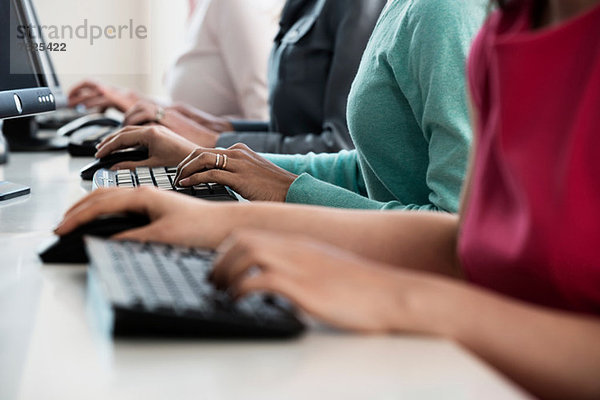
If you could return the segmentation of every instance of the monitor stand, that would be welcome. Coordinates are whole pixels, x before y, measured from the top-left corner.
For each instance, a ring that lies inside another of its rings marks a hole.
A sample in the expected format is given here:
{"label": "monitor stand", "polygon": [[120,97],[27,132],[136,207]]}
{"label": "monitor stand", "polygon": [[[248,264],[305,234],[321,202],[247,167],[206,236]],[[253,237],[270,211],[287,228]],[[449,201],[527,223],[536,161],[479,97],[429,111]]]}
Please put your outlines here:
{"label": "monitor stand", "polygon": [[[5,139],[1,132],[0,133],[0,165],[5,164],[8,162],[8,153],[7,144]],[[0,128],[2,125],[2,121],[0,121]]]}
{"label": "monitor stand", "polygon": [[27,152],[46,151],[63,150],[67,149],[69,140],[67,137],[59,136],[53,131],[49,131],[47,135],[42,135],[37,123],[34,117],[25,117],[21,118],[9,119],[3,121],[2,131],[6,140],[9,150],[15,152]]}

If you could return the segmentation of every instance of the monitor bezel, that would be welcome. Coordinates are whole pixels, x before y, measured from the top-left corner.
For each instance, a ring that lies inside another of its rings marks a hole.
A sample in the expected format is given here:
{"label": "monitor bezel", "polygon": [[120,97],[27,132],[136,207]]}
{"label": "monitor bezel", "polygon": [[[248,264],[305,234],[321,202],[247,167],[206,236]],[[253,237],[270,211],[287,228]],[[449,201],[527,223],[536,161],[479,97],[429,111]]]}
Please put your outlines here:
{"label": "monitor bezel", "polygon": [[[54,95],[57,108],[63,108],[67,107],[67,99],[62,90],[58,76],[49,52],[45,51],[41,52],[37,52],[39,60],[37,65],[41,68],[37,72],[37,77],[40,85],[50,88],[50,89]],[[36,9],[32,1],[33,0],[20,0],[23,4],[26,15],[26,20],[36,26],[40,26],[40,24]],[[47,41],[42,30],[36,37],[36,43],[39,45],[45,45]]]}
{"label": "monitor bezel", "polygon": [[[33,68],[38,87],[17,89],[4,91],[0,91],[0,119],[4,119],[16,117],[20,117],[48,112],[56,110],[56,96],[49,86],[45,86],[46,78],[43,73],[43,62],[37,52],[28,51],[29,59]],[[10,2],[15,9],[18,21],[21,25],[32,24],[36,22],[32,21],[31,5],[28,0],[5,0]],[[32,40],[30,37],[23,40]]]}

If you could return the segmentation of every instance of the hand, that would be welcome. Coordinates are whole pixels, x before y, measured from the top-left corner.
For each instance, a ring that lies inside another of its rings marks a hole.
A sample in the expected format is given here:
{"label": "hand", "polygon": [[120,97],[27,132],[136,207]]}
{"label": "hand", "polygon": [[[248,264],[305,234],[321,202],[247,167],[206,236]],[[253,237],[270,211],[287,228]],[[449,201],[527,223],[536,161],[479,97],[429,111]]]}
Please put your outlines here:
{"label": "hand", "polygon": [[[237,144],[226,150],[211,150],[203,148],[197,148],[184,160],[179,164],[175,182],[182,187],[192,186],[202,183],[216,182],[229,186],[247,200],[257,200],[264,201],[285,202],[288,191],[297,176],[277,166],[259,155],[243,144]],[[219,154],[219,162],[217,166],[217,154]]]}
{"label": "hand", "polygon": [[218,139],[218,134],[197,123],[171,108],[163,108],[153,102],[145,101],[141,101],[134,106],[125,114],[124,125],[141,125],[149,123],[158,123],[167,127],[179,135],[195,143],[200,146],[209,147],[215,147]]}
{"label": "hand", "polygon": [[147,147],[149,154],[149,158],[145,160],[136,162],[130,161],[122,162],[115,165],[111,168],[112,170],[123,169],[133,169],[140,166],[154,167],[155,166],[176,166],[192,151],[196,148],[195,144],[176,134],[165,127],[157,125],[152,126],[132,126],[126,127],[106,137],[97,147],[98,150],[95,156],[101,158],[115,151],[140,146]]}
{"label": "hand", "polygon": [[228,221],[235,222],[233,218],[239,219],[244,217],[235,213],[235,209],[244,209],[244,205],[233,205],[204,201],[189,196],[171,192],[160,191],[154,188],[143,187],[134,189],[113,188],[107,189],[98,189],[75,204],[67,211],[62,222],[56,227],[55,234],[64,235],[80,226],[102,215],[131,212],[148,215],[151,221],[149,225],[115,235],[113,239],[165,243],[184,247],[213,248],[222,242],[227,235],[230,228]]}
{"label": "hand", "polygon": [[177,103],[169,108],[179,113],[212,131],[219,133],[235,131],[231,122],[225,118],[215,116],[183,103]]}
{"label": "hand", "polygon": [[106,85],[101,85],[100,83],[90,80],[86,80],[71,89],[68,98],[69,106],[73,107],[79,105],[83,105],[87,108],[98,108],[103,112],[107,109],[113,107],[124,112],[141,99],[141,97],[133,91],[129,91]]}
{"label": "hand", "polygon": [[243,297],[252,292],[259,291],[282,295],[313,316],[331,325],[348,330],[373,333],[389,333],[402,330],[421,330],[420,315],[415,315],[412,305],[413,293],[427,286],[427,280],[423,275],[400,270],[370,261],[328,245],[303,237],[253,230],[245,230],[234,233],[217,249],[220,254],[215,263],[212,279],[218,287],[228,288],[234,297]]}

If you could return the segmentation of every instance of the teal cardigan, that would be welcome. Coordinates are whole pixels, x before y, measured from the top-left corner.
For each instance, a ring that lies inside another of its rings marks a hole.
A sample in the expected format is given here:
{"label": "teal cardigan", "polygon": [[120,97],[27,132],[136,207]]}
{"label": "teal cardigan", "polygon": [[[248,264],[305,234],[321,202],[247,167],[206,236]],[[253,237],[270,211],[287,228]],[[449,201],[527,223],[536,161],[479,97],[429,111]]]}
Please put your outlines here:
{"label": "teal cardigan", "polygon": [[392,0],[382,14],[366,49],[349,97],[347,114],[350,132],[357,150],[328,154],[289,155],[264,155],[279,166],[299,176],[292,184],[287,195],[287,202],[346,208],[371,209],[439,210],[457,212],[462,183],[464,178],[471,140],[471,129],[468,113],[465,77],[466,59],[472,39],[482,24],[486,14],[487,0]]}

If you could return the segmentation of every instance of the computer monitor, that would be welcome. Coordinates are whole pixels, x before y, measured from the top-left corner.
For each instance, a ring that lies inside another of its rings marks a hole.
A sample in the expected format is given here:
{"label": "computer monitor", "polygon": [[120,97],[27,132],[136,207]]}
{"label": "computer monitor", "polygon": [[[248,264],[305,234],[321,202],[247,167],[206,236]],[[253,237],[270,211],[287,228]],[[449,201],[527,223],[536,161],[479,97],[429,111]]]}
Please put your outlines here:
{"label": "computer monitor", "polygon": [[[47,51],[43,51],[38,53],[40,54],[40,69],[38,72],[38,77],[43,86],[48,87],[54,95],[56,108],[59,109],[67,107],[67,98],[63,91],[51,57],[51,52]],[[41,26],[35,8],[30,0],[23,0],[23,3],[28,10],[29,18],[33,23],[37,27]],[[43,35],[43,31],[35,32],[39,35],[35,40],[39,43],[45,43],[46,39]]]}
{"label": "computer monitor", "polygon": [[4,119],[8,118],[25,116],[55,110],[55,95],[45,84],[45,78],[42,79],[42,61],[38,52],[28,50],[31,43],[25,35],[19,35],[18,27],[26,23],[28,8],[23,0],[0,0],[0,28],[3,32],[0,36],[0,118]]}
{"label": "computer monitor", "polygon": [[34,8],[29,0],[0,0],[0,28],[3,32],[0,36],[0,119],[4,119],[2,130],[11,150],[16,151],[40,151],[66,149],[68,142],[66,138],[53,135],[42,137],[38,135],[37,123],[31,115],[55,110],[58,98],[51,88],[58,88],[58,81],[44,51],[35,51],[44,40],[38,35],[24,35],[23,27],[38,26]]}

